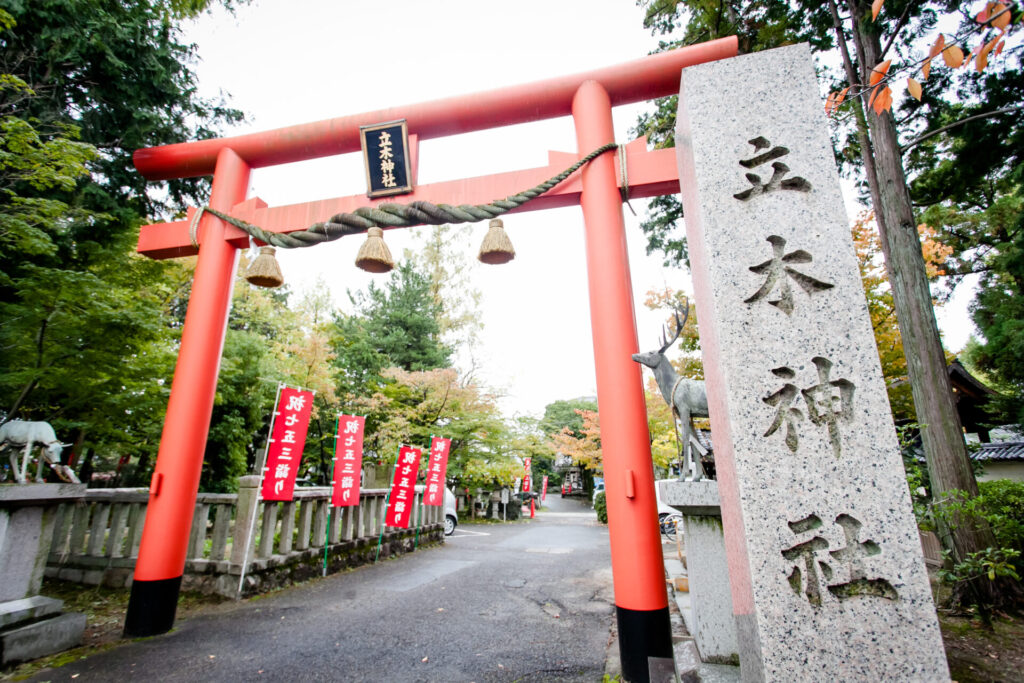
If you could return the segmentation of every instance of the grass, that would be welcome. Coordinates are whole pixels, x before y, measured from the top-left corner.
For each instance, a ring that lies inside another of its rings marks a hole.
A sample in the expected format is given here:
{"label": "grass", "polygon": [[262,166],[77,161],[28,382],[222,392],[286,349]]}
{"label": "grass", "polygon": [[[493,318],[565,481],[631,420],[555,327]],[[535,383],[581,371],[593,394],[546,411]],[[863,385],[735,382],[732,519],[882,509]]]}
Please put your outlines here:
{"label": "grass", "polygon": [[1018,616],[1002,615],[994,619],[991,630],[985,628],[977,618],[944,615],[940,610],[939,619],[952,679],[960,683],[987,683],[993,681],[1024,681],[1024,619]]}
{"label": "grass", "polygon": [[[28,662],[0,671],[0,681],[17,681],[31,677],[43,669],[59,667],[109,649],[124,641],[122,631],[130,593],[129,589],[87,586],[61,581],[45,579],[40,594],[64,601],[64,612],[83,613],[88,617],[82,646],[73,649]],[[217,596],[208,596],[192,592],[182,592],[177,609],[177,618],[186,618],[225,602],[231,602]]]}

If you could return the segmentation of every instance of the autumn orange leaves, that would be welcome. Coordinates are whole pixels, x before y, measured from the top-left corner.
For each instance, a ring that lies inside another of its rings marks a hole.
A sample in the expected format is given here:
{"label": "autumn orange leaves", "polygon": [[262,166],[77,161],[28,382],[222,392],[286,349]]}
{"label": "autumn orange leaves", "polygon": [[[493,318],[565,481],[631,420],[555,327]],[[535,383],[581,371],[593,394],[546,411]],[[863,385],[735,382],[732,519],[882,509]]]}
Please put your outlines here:
{"label": "autumn orange leaves", "polygon": [[827,99],[825,108],[826,114],[830,116],[842,103],[845,99],[846,95],[850,89],[848,85],[847,87],[837,92],[830,93]]}
{"label": "autumn orange leaves", "polygon": [[[912,76],[907,77],[907,92],[920,102],[924,89],[922,82],[927,81],[930,74],[933,60],[941,55],[944,65],[952,69],[965,68],[973,61],[976,70],[980,73],[988,66],[990,57],[1000,55],[1006,43],[1006,35],[1011,25],[1011,7],[1001,2],[988,2],[983,10],[975,16],[978,27],[963,39],[947,41],[945,35],[940,34],[930,48],[928,56],[916,64],[906,66],[899,71],[907,71],[920,66],[920,81]],[[893,94],[890,85],[893,81],[894,74],[890,74],[892,60],[888,59],[874,66],[869,75],[868,84],[854,89],[857,96],[868,94],[867,106],[879,115],[891,109],[893,102]],[[829,94],[825,104],[826,115],[831,116],[837,112],[851,88],[847,87]],[[970,36],[980,31],[981,41],[966,56],[960,43],[966,43]],[[877,19],[885,0],[875,0],[872,4],[872,20]]]}
{"label": "autumn orange leaves", "polygon": [[880,115],[882,111],[890,109],[892,102],[892,95],[891,88],[883,82],[889,70],[892,60],[887,60],[873,67],[869,77],[869,85],[872,89],[871,95],[868,101],[868,107],[873,109],[875,113]]}

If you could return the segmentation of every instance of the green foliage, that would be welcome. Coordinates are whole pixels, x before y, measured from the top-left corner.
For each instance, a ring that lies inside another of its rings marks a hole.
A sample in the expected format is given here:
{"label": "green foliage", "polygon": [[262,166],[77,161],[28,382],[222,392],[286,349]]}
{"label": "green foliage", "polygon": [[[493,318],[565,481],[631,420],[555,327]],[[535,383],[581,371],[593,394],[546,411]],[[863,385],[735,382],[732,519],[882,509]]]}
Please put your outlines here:
{"label": "green foliage", "polygon": [[511,484],[522,472],[522,457],[550,457],[532,423],[510,423],[501,417],[494,395],[469,380],[462,380],[450,366],[453,349],[442,337],[472,338],[458,314],[472,304],[462,299],[451,301],[438,281],[459,276],[444,267],[443,250],[436,238],[444,233],[432,233],[424,252],[414,260],[402,261],[382,287],[372,282],[366,291],[348,294],[357,311],[350,315],[336,314],[329,331],[338,400],[346,411],[366,415],[366,458],[381,467],[389,467],[400,444],[428,445],[433,434],[452,438],[448,469],[449,485],[489,488]]}
{"label": "green foliage", "polygon": [[510,426],[513,436],[514,454],[521,458],[530,457],[532,474],[535,490],[540,492],[544,475],[549,477],[549,491],[558,486],[561,480],[561,474],[554,470],[555,456],[546,437],[539,426],[540,422],[537,418],[518,416]]}
{"label": "green foliage", "polygon": [[144,218],[162,210],[176,210],[187,199],[200,200],[209,183],[195,179],[167,183],[167,193],[149,195],[149,186],[133,168],[130,155],[138,148],[212,135],[211,126],[240,117],[238,113],[197,98],[191,70],[192,48],[182,44],[168,4],[160,2],[117,3],[110,0],[55,0],[28,2],[0,1],[0,47],[4,61],[0,76],[0,321],[0,416],[51,421],[62,439],[73,442],[87,469],[111,467],[125,454],[138,459],[129,469],[142,478],[156,449],[176,350],[179,320],[172,313],[182,294],[177,267],[133,255],[138,228]]}
{"label": "green foliage", "polygon": [[220,0],[220,2],[214,3],[209,0],[168,0],[167,5],[167,11],[170,16],[177,19],[184,19],[193,18],[209,10],[213,4],[218,4],[224,7],[233,13],[236,7],[250,4],[251,0]]}
{"label": "green foliage", "polygon": [[[3,34],[7,72],[32,85],[38,96],[18,103],[25,120],[37,119],[45,125],[72,124],[79,126],[82,140],[103,152],[90,169],[96,174],[91,188],[80,187],[86,202],[93,207],[116,199],[139,215],[151,215],[155,207],[168,206],[147,193],[146,181],[133,169],[130,158],[135,149],[214,135],[211,125],[241,119],[241,113],[224,107],[221,102],[202,100],[195,95],[197,81],[189,68],[195,57],[194,48],[180,42],[180,30],[171,18],[171,4],[153,0],[125,3],[108,0],[54,0],[27,3],[8,0],[2,3],[17,25]],[[193,179],[168,182],[170,205],[180,206],[184,199],[207,187],[207,181]],[[120,220],[114,227],[125,228],[129,223]]]}
{"label": "green foliage", "polygon": [[[1024,552],[1024,482],[1001,479],[999,480],[979,482],[980,493],[977,504],[984,513],[985,520],[991,525],[997,542],[1000,546]],[[1017,562],[1018,571],[1024,571],[1024,563]]]}
{"label": "green foliage", "polygon": [[293,302],[286,289],[267,290],[251,286],[239,277],[236,283],[205,456],[201,487],[205,491],[234,491],[238,476],[253,471],[265,448],[277,382],[314,391],[314,406],[303,452],[300,475],[319,485],[327,485],[330,481],[337,408],[334,386],[335,379],[324,328],[330,323],[331,298],[314,291]]}
{"label": "green foliage", "polygon": [[607,505],[606,496],[604,491],[599,491],[594,498],[594,507],[599,522],[604,524],[608,523]]}
{"label": "green foliage", "polygon": [[911,455],[904,452],[903,461],[906,478],[916,519],[921,529],[933,530],[934,525],[930,517],[929,506],[931,498],[929,490],[929,480],[927,470],[923,463]]}
{"label": "green foliage", "polygon": [[200,490],[210,492],[233,492],[237,490],[237,479],[249,471],[248,464],[256,462],[256,450],[266,436],[266,420],[273,407],[275,389],[273,384],[260,381],[260,376],[267,363],[266,339],[250,333],[229,328],[226,335],[219,380],[208,434],[200,485]]}
{"label": "green foliage", "polygon": [[440,340],[440,321],[443,305],[432,296],[431,281],[407,261],[400,264],[391,274],[386,286],[381,288],[372,282],[365,292],[348,293],[357,313],[350,316],[337,315],[331,339],[336,358],[335,363],[342,374],[340,393],[360,393],[378,383],[385,368],[396,367],[409,371],[418,371],[449,367],[452,350]]}
{"label": "green foliage", "polygon": [[[942,580],[949,583],[969,582],[979,580],[987,580],[994,583],[998,578],[1011,578],[1015,580],[1021,580],[1014,566],[1020,559],[1020,551],[1004,548],[988,548],[984,550],[969,554],[963,561],[953,564],[951,569],[940,569],[939,575]],[[948,551],[944,555],[947,563],[951,562]]]}
{"label": "green foliage", "polygon": [[1011,421],[1024,426],[1024,198],[1017,192],[1011,196],[1003,198],[983,213],[989,220],[984,221],[985,234],[1006,235],[1005,241],[998,245],[992,245],[984,262],[985,269],[979,281],[979,289],[971,308],[972,317],[983,338],[968,346],[966,357],[968,362],[985,372],[987,377],[1002,392],[993,402],[1003,422]]}
{"label": "green foliage", "polygon": [[377,353],[385,357],[390,367],[399,367],[407,371],[426,370],[450,366],[451,349],[441,344],[439,319],[442,312],[442,305],[431,297],[431,281],[424,275],[415,270],[411,263],[405,261],[392,272],[388,290],[379,289],[372,282],[365,295],[360,294],[353,300],[365,318],[364,334],[375,342]]}
{"label": "green foliage", "polygon": [[405,249],[405,258],[417,271],[428,278],[432,301],[440,307],[438,322],[440,338],[447,345],[458,349],[462,353],[471,353],[479,341],[479,335],[482,325],[479,309],[481,294],[474,286],[472,276],[477,261],[465,258],[471,248],[472,226],[468,225],[457,226],[442,225],[438,226],[423,226],[412,230],[419,243],[415,250]]}
{"label": "green foliage", "polygon": [[163,292],[158,282],[164,267],[131,254],[131,243],[125,240],[95,254],[90,268],[83,271],[25,265],[8,300],[0,303],[0,345],[6,350],[0,357],[0,392],[6,411],[24,418],[51,421],[62,440],[75,441],[87,434],[87,447],[104,449],[114,457],[125,451],[138,455],[155,450],[158,428],[152,423],[162,418],[175,350],[172,331],[163,324],[161,302]]}
{"label": "green foliage", "polygon": [[[897,117],[903,160],[917,219],[938,231],[936,239],[954,250],[941,272],[949,291],[968,274],[981,274],[978,296],[972,307],[973,319],[984,337],[971,348],[975,365],[989,374],[1004,396],[995,402],[1000,421],[1024,422],[1024,353],[1021,340],[1024,324],[1021,229],[1024,223],[1020,190],[1024,177],[1024,78],[1021,50],[1010,48],[979,73],[974,64],[954,71],[937,65],[927,80],[922,99],[902,97]],[[728,0],[724,2],[639,0],[646,11],[644,25],[663,38],[658,51],[730,35],[737,35],[741,54],[806,41],[822,58],[818,74],[835,92],[850,84],[843,69],[824,65],[838,63],[837,40],[828,4],[796,0]],[[875,22],[857,24],[855,37],[847,18],[851,9],[870,15],[868,0],[836,1],[844,21],[843,31],[857,72],[864,75],[875,64],[859,64],[855,42],[880,35],[889,52],[879,59],[893,59],[892,87],[901,87],[907,74],[925,80],[918,74],[899,70],[918,63],[940,31],[967,36],[963,52],[979,47],[973,8],[962,2],[887,0]],[[643,226],[648,242],[648,252],[662,252],[667,265],[689,263],[682,223],[682,207],[675,197],[661,197],[651,203]],[[850,97],[833,118],[836,159],[846,175],[857,181],[863,199],[869,199],[856,123],[860,115]],[[659,147],[674,146],[675,98],[666,98],[638,118],[634,131]]]}
{"label": "green foliage", "polygon": [[428,447],[432,434],[452,438],[447,475],[449,481],[460,487],[482,487],[509,486],[522,472],[522,455],[532,453],[533,443],[528,435],[519,434],[501,419],[494,397],[472,383],[460,382],[455,371],[450,369],[408,372],[395,367],[384,371],[382,382],[373,394],[348,397],[348,406],[354,412],[366,415],[366,436],[364,442],[368,460],[390,468],[401,443]]}
{"label": "green foliage", "polygon": [[[19,105],[36,97],[35,91],[19,77],[11,74],[0,74],[0,133],[0,176],[3,182],[2,191],[9,199],[17,198],[16,188],[22,184],[34,190],[71,190],[88,171],[86,164],[97,157],[97,151],[93,146],[77,141],[81,130],[76,125],[60,122],[47,126],[35,118],[27,119],[17,116]],[[18,235],[5,233],[2,237],[14,247],[18,244]]]}
{"label": "green foliage", "polygon": [[568,428],[573,436],[577,438],[583,438],[583,418],[577,411],[597,411],[597,404],[595,400],[583,398],[556,401],[546,406],[544,415],[538,426],[543,433],[549,437],[561,432],[564,428]]}
{"label": "green foliage", "polygon": [[[644,26],[654,35],[667,37],[659,42],[658,52],[734,35],[738,37],[740,54],[748,53],[799,42],[810,42],[815,49],[826,49],[833,44],[829,31],[832,22],[826,6],[821,3],[803,2],[785,2],[778,0],[730,0],[726,2],[703,0],[677,1],[637,0],[645,10]],[[641,225],[647,239],[647,254],[658,252],[664,254],[666,267],[690,262],[681,220],[683,212],[680,200],[674,195],[663,195],[649,201],[647,216]],[[675,147],[674,133],[678,96],[671,96],[655,100],[655,111],[640,114],[631,134],[638,136],[646,135],[649,143],[658,148]]]}
{"label": "green foliage", "polygon": [[979,582],[996,582],[1006,579],[1019,580],[1024,568],[1024,482],[997,480],[989,482],[979,482],[980,494],[971,499],[962,491],[953,492],[944,502],[932,504],[931,511],[941,527],[956,528],[960,526],[984,525],[991,528],[997,545],[967,554],[959,562],[947,555],[947,565],[952,567],[939,574],[944,580],[954,585],[954,595],[959,600],[968,600],[977,605],[984,617],[990,607],[981,596],[989,595],[990,591],[966,590]]}
{"label": "green foliage", "polygon": [[[1018,105],[1024,96],[1024,70],[1017,50],[1015,68],[1008,67],[973,76],[960,85],[962,101],[935,101],[925,112],[933,128],[976,116],[983,116],[958,126],[946,135],[927,139],[908,154],[908,164],[919,172],[912,185],[917,202],[925,207],[923,220],[942,229],[955,252],[947,272],[954,283],[968,274],[980,274],[977,295],[971,306],[972,318],[982,336],[967,347],[964,360],[983,372],[1000,394],[992,403],[994,423],[1024,423],[1024,346],[1019,338],[1024,325],[1024,198],[1020,193],[1024,175],[1024,110]],[[985,112],[1005,111],[994,116],[984,116]]]}

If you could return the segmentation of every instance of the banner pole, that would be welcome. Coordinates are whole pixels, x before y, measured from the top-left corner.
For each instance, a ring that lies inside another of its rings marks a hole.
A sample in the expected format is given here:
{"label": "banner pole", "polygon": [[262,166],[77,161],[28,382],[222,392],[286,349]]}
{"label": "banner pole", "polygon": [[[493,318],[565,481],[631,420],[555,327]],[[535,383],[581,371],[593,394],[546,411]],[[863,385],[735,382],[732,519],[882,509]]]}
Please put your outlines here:
{"label": "banner pole", "polygon": [[[330,532],[332,526],[333,512],[334,509],[333,502],[330,497],[328,500],[328,522],[325,531],[323,569],[322,576],[327,576],[328,555],[328,551]],[[336,420],[336,425],[334,437],[334,456],[332,460],[331,484],[332,492],[331,496],[333,497],[334,481],[335,470],[337,469],[337,461],[338,435],[340,428],[340,421],[341,415],[339,414]]]}
{"label": "banner pole", "polygon": [[[418,541],[420,526],[420,509],[422,505],[422,494],[420,502],[416,507],[416,525],[414,541],[414,552],[418,547]],[[426,492],[425,490],[423,496]]]}
{"label": "banner pole", "polygon": [[[385,501],[385,518],[381,523],[381,527],[374,563],[378,563],[382,543],[382,539],[386,525],[385,524],[390,497],[390,493],[393,486],[394,478],[397,471],[397,466],[399,455],[396,453],[396,459],[394,468]],[[399,446],[399,454],[401,450]]]}
{"label": "banner pole", "polygon": [[281,391],[286,385],[279,382],[275,398],[262,461],[256,463],[260,478],[256,491],[256,501],[250,521],[250,527],[246,539],[245,552],[243,556],[237,595],[239,600],[242,595],[243,583],[247,568],[250,551],[254,533],[258,507],[262,489],[265,467],[274,428]]}
{"label": "banner pole", "polygon": [[427,468],[422,473],[424,476],[424,489],[421,495],[419,503],[416,507],[416,524],[414,540],[414,551],[418,549],[418,540],[420,528],[420,514],[421,508],[425,506],[425,502],[427,494],[427,475],[429,472],[431,458],[433,454],[433,446],[435,435],[432,434],[430,438],[430,445],[427,450]]}
{"label": "banner pole", "polygon": [[333,506],[329,504],[327,526],[325,532],[323,565],[322,576],[327,576],[328,558],[328,550],[330,531],[333,518]]}

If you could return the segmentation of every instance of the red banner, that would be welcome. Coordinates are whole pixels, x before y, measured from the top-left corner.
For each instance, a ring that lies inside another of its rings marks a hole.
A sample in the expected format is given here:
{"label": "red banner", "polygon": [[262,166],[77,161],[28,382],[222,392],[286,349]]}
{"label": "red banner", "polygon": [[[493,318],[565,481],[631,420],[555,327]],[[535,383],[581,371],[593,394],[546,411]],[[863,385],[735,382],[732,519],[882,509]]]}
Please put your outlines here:
{"label": "red banner", "polygon": [[546,495],[548,484],[548,475],[544,475],[542,482],[542,494],[541,496],[542,500],[546,500]]}
{"label": "red banner", "polygon": [[387,526],[398,528],[408,528],[415,500],[415,494],[414,489],[418,472],[421,453],[420,449],[403,445],[400,449],[389,497],[389,502],[385,522]]}
{"label": "red banner", "polygon": [[360,502],[360,487],[365,417],[340,415],[338,421],[332,482],[332,505],[336,507],[356,505]]}
{"label": "red banner", "polygon": [[427,480],[424,501],[425,505],[439,506],[443,505],[446,481],[446,470],[451,443],[451,439],[438,437],[433,437],[427,467]]}
{"label": "red banner", "polygon": [[270,501],[289,501],[293,499],[295,481],[305,443],[313,400],[313,392],[286,387],[281,390],[278,401],[271,438],[268,449],[262,489],[262,499]]}
{"label": "red banner", "polygon": [[531,472],[532,458],[526,457],[524,460],[524,474],[522,488],[522,492],[530,492],[532,481]]}

